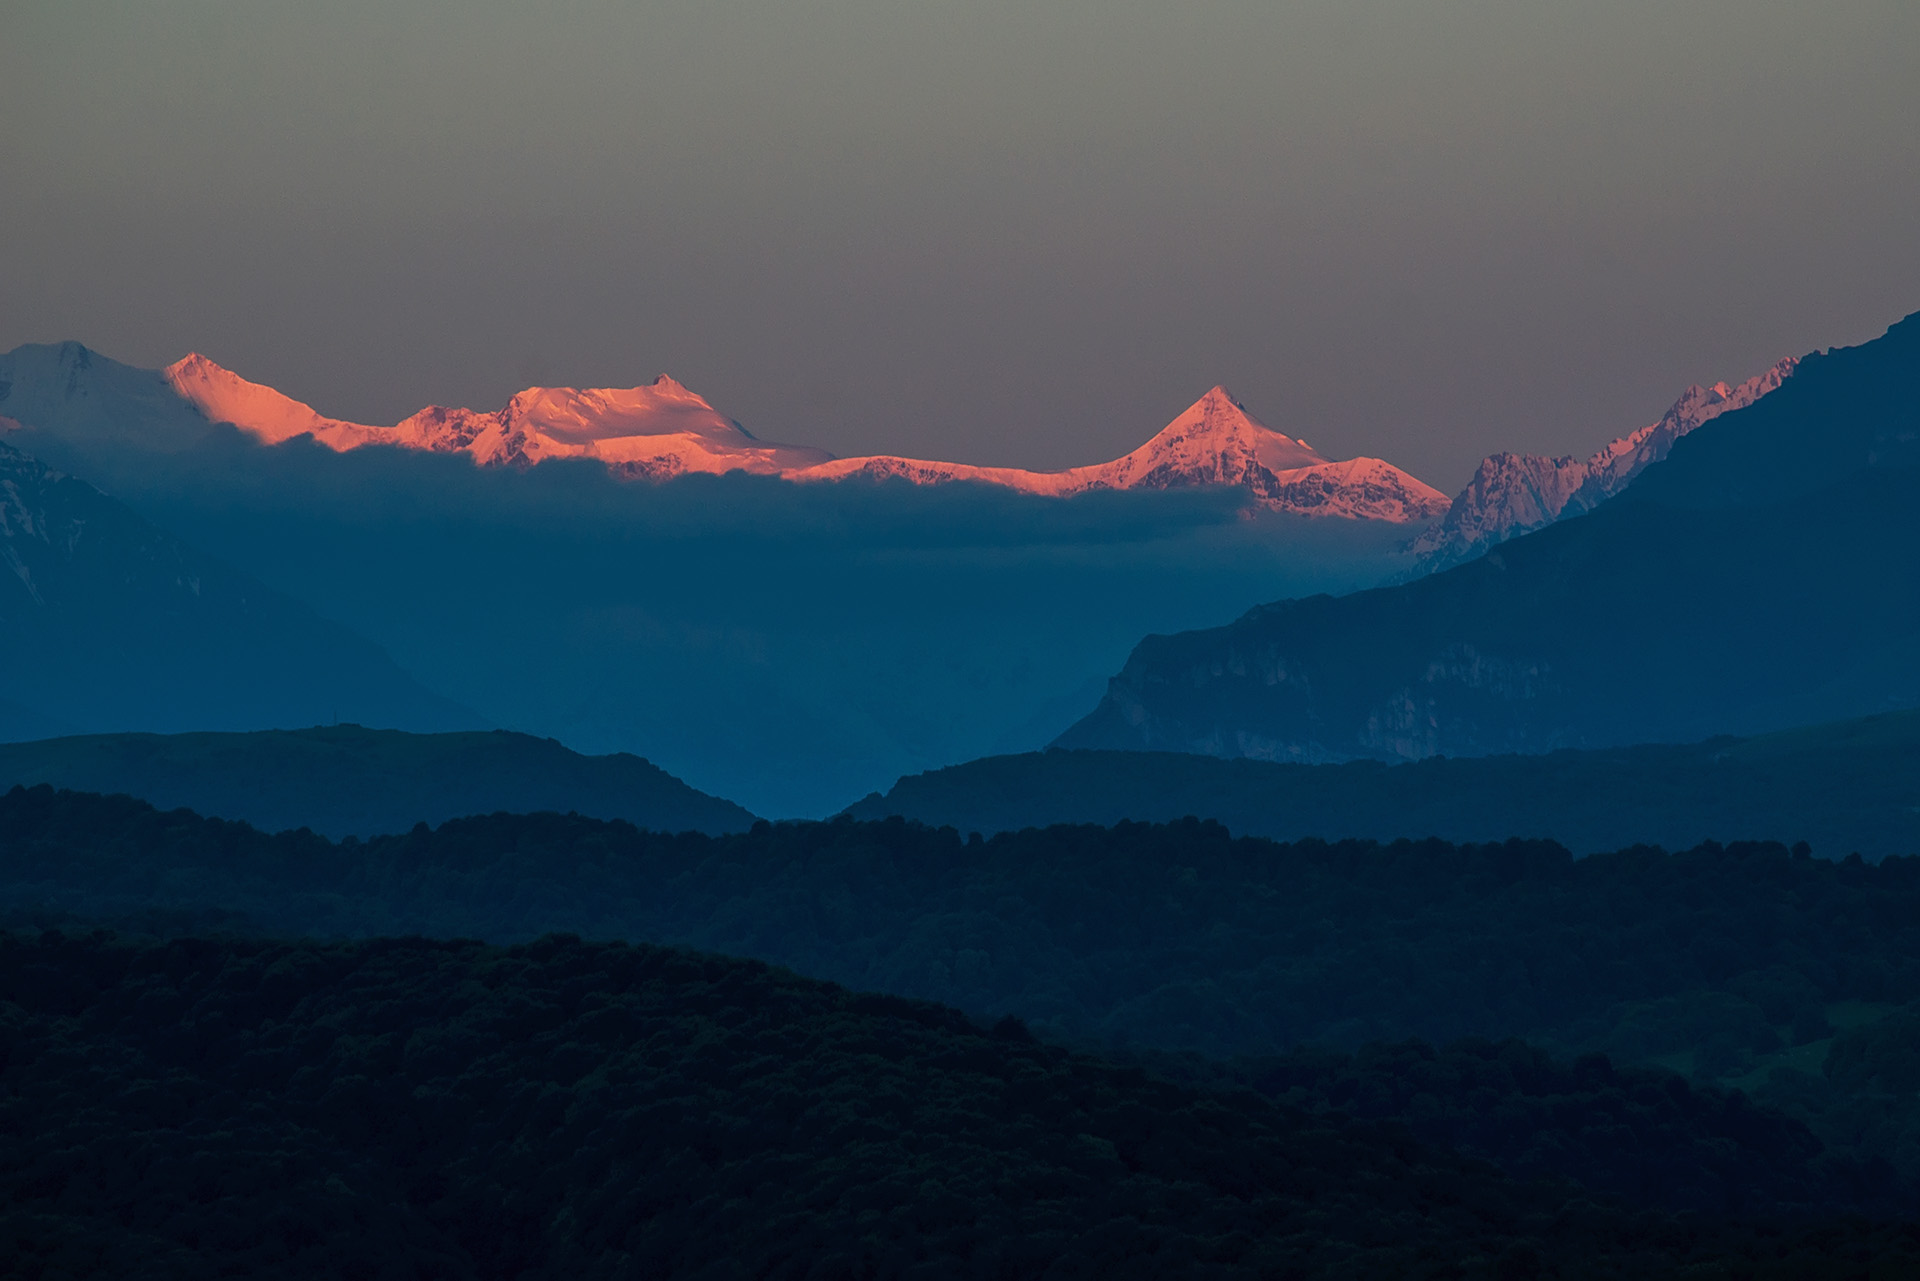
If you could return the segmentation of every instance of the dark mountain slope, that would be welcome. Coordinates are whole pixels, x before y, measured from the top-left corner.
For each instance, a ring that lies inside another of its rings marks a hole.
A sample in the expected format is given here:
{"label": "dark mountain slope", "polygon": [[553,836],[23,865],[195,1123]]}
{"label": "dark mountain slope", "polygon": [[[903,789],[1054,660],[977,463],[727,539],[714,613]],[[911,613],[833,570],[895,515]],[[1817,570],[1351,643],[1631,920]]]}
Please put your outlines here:
{"label": "dark mountain slope", "polygon": [[1779,839],[1808,841],[1821,856],[1920,854],[1920,712],[1908,711],[1748,738],[1528,755],[1438,758],[1391,766],[1372,761],[1309,765],[1158,752],[1062,751],[993,757],[901,779],[886,796],[873,795],[848,808],[849,817],[872,820],[893,816],[986,833],[1066,823],[1168,821],[1191,815],[1219,821],[1238,834],[1289,840],[1309,837],[1497,841],[1511,837],[1552,838],[1580,855],[1645,843],[1685,849],[1707,840]]}
{"label": "dark mountain slope", "polygon": [[0,726],[38,735],[59,724],[81,729],[177,730],[310,724],[344,717],[369,723],[430,730],[474,727],[478,718],[420,686],[374,645],[237,571],[192,551],[118,502],[8,445],[0,444],[0,580],[0,703],[8,711]]}
{"label": "dark mountain slope", "polygon": [[13,1276],[354,1276],[390,1278],[858,1277],[879,1278],[1738,1276],[1891,1276],[1916,1260],[1912,1231],[1853,1222],[1786,1229],[1621,1212],[1562,1185],[1522,1184],[1391,1130],[1275,1105],[1251,1091],[1206,1093],[1033,1042],[1015,1022],[986,1032],[953,1010],[835,988],[737,960],[552,937],[512,950],[414,939],[331,945],[184,939],[148,947],[46,934],[0,938],[0,1017],[7,1030],[0,1179],[0,1241]]}
{"label": "dark mountain slope", "polygon": [[746,830],[755,817],[735,804],[697,791],[639,757],[623,754],[584,757],[551,740],[502,731],[422,735],[343,725],[296,730],[170,735],[130,734],[78,736],[0,746],[0,786],[45,783],[76,790],[133,795],[164,809],[183,807],[273,831],[303,827],[335,837],[407,831],[416,824],[502,810],[574,812],[655,830],[721,832]]}
{"label": "dark mountain slope", "polygon": [[1704,738],[1721,733],[1745,733],[1920,705],[1920,538],[1920,316],[1857,348],[1808,357],[1776,393],[1695,430],[1619,497],[1591,513],[1510,542],[1480,560],[1414,583],[1345,596],[1286,601],[1256,609],[1228,627],[1143,640],[1094,712],[1056,741],[1059,747],[1153,749],[1282,760],[1406,759]]}

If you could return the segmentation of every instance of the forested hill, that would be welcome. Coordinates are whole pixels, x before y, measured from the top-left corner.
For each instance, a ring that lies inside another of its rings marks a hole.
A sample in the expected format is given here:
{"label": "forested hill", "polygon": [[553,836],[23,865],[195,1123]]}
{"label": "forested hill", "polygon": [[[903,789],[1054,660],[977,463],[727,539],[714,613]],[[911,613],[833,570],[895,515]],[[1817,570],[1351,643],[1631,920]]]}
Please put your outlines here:
{"label": "forested hill", "polygon": [[1749,1222],[1615,1209],[1568,1185],[1519,1183],[1391,1129],[1275,1104],[1250,1091],[1203,1092],[1034,1042],[1012,1021],[987,1031],[951,1009],[847,991],[741,961],[553,936],[517,949],[415,939],[344,944],[187,940],[139,946],[52,933],[1,937],[0,1244],[11,1276],[488,1278],[1003,1277],[1876,1277],[1909,1274],[1920,1262],[1916,1231],[1855,1220]]}
{"label": "forested hill", "polygon": [[1521,756],[1438,758],[1391,766],[1372,761],[1310,766],[1165,752],[1057,751],[988,758],[904,778],[884,796],[874,794],[847,809],[852,818],[877,819],[893,816],[986,833],[1062,823],[1166,822],[1190,815],[1218,820],[1236,833],[1292,840],[1306,837],[1494,841],[1517,837],[1553,839],[1582,855],[1644,843],[1686,849],[1709,839],[1806,840],[1821,857],[1920,855],[1920,713],[1910,710],[1749,738]]}
{"label": "forested hill", "polygon": [[419,822],[437,824],[458,816],[502,810],[574,812],[662,831],[743,832],[755,817],[738,805],[696,790],[645,760],[629,754],[582,756],[554,741],[506,731],[419,734],[335,724],[311,729],[229,733],[87,735],[0,745],[0,786],[46,783],[76,790],[135,796],[164,809],[183,807],[274,831],[305,827],[336,838],[408,831]]}
{"label": "forested hill", "polygon": [[562,929],[591,937],[683,944],[763,959],[854,987],[940,1001],[983,1016],[1020,1015],[1047,1036],[1085,1045],[1246,1056],[1287,1054],[1304,1042],[1351,1048],[1373,1040],[1524,1037],[1561,1056],[1604,1051],[1620,1064],[1663,1064],[1703,1084],[1736,1085],[1806,1121],[1833,1152],[1920,1175],[1920,1034],[1920,859],[1820,861],[1767,845],[1624,851],[1575,860],[1554,844],[1327,843],[1235,839],[1215,823],[1052,828],[975,840],[898,821],[762,825],[736,836],[664,835],[577,817],[495,814],[364,842],[331,843],[308,832],[273,834],[133,802],[36,788],[0,796],[0,909],[24,924],[61,918],[144,920],[149,929],[219,928],[332,936],[417,934],[511,942]]}
{"label": "forested hill", "polygon": [[492,814],[365,841],[330,842],[309,832],[274,833],[127,800],[36,787],[0,795],[0,906],[107,918],[157,910],[237,913],[259,930],[338,937],[412,933],[514,942],[562,928],[590,937],[679,943],[788,964],[802,973],[996,1014],[1011,1011],[1065,1035],[1232,1055],[1400,1036],[1528,1035],[1563,1046],[1651,1058],[1690,1049],[1658,1018],[1613,1028],[1622,1003],[1700,1000],[1716,1009],[1724,1043],[1697,1056],[1730,1070],[1823,1027],[1828,1005],[1847,1000],[1902,1003],[1920,990],[1920,859],[1826,862],[1776,845],[1712,846],[1674,854],[1644,847],[1576,860],[1554,843],[1267,842],[1196,821],[1029,830],[981,840],[899,821],[762,824],[741,835],[662,834],[576,816]]}

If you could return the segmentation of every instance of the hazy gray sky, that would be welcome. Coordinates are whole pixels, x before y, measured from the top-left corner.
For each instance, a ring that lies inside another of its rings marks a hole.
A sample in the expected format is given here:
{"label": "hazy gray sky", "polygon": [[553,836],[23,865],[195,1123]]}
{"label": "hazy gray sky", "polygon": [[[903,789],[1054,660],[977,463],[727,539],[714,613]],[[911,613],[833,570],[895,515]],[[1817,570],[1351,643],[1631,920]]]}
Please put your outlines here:
{"label": "hazy gray sky", "polygon": [[760,435],[830,448],[1047,467],[1097,461],[1131,448],[1212,384],[1223,381],[1260,417],[1333,454],[1379,453],[1449,490],[1498,447],[1582,452],[1655,416],[1688,382],[1748,376],[1781,355],[1862,340],[1920,305],[1920,3],[1886,2],[1328,3],[728,3],[312,3],[11,1],[0,8],[0,346],[75,337],[119,359],[157,366],[193,349],[343,417],[390,422],[430,401],[490,408],[528,382],[629,385],[668,370]]}

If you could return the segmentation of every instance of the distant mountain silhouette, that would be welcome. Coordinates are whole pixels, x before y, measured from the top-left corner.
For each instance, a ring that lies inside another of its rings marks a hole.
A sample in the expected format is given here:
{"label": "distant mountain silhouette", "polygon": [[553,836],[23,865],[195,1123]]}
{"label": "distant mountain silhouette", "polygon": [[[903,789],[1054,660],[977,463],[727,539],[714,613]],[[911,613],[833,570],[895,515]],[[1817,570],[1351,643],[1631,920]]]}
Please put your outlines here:
{"label": "distant mountain silhouette", "polygon": [[1295,761],[1395,760],[1709,738],[1920,705],[1920,448],[1920,315],[1859,347],[1807,357],[1777,390],[1682,437],[1615,500],[1501,546],[1481,559],[1415,582],[1337,598],[1322,596],[1264,605],[1224,628],[1145,639],[1094,712],[1055,741],[1058,747],[1148,749]]}
{"label": "distant mountain silhouette", "polygon": [[0,787],[46,783],[75,790],[132,795],[164,809],[185,808],[275,831],[304,827],[331,837],[405,832],[421,821],[434,825],[455,817],[504,811],[577,813],[601,819],[621,819],[655,831],[743,832],[756,820],[745,808],[695,790],[641,758],[626,754],[586,757],[550,740],[505,731],[421,734],[338,725],[306,729],[235,733],[87,735],[0,746]]}
{"label": "distant mountain silhouette", "polygon": [[1065,823],[1165,822],[1189,816],[1220,821],[1236,834],[1284,839],[1440,839],[1465,842],[1548,837],[1583,855],[1645,843],[1683,850],[1707,840],[1804,839],[1823,857],[1920,854],[1920,712],[1907,711],[1743,739],[1475,758],[1439,758],[1393,766],[1371,761],[1309,765],[1155,752],[1055,751],[989,758],[901,779],[885,796],[874,794],[848,808],[850,817],[866,820],[895,816],[985,834]]}
{"label": "distant mountain silhouette", "polygon": [[479,718],[420,686],[374,645],[234,569],[193,551],[112,498],[6,444],[0,444],[0,633],[0,732],[12,737],[76,730],[170,730],[266,727],[346,718],[426,730],[475,727]]}

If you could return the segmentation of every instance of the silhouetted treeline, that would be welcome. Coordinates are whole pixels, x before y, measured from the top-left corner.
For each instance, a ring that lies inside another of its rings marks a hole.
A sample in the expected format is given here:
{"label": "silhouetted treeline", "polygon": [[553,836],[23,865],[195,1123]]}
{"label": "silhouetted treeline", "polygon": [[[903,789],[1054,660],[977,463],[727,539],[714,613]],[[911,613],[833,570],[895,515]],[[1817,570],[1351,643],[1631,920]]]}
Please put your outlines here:
{"label": "silhouetted treeline", "polygon": [[1618,1064],[1660,1063],[1698,1081],[1732,1084],[1808,1123],[1838,1161],[1891,1161],[1909,1180],[1920,1172],[1920,1100],[1886,1085],[1920,1057],[1899,1012],[1920,990],[1920,860],[1824,862],[1769,845],[1631,850],[1577,861],[1547,842],[1472,846],[1235,840],[1213,823],[1058,828],[973,840],[900,822],[764,825],[734,837],[668,836],[565,815],[491,815],[364,843],[333,844],[307,833],[273,834],[115,799],[31,789],[0,797],[0,908],[106,919],[156,912],[235,912],[255,931],[350,936],[415,933],[515,941],[560,928],[591,937],[679,943],[772,961],[852,986],[941,1001],[983,1015],[1016,1014],[1070,1044],[1242,1056],[1285,1055],[1304,1042],[1348,1048],[1379,1040],[1522,1037],[1563,1058],[1604,1051]]}
{"label": "silhouetted treeline", "polygon": [[1859,1221],[1758,1223],[1610,1209],[1563,1185],[1518,1182],[1382,1127],[1278,1105],[1250,1091],[1200,1091],[1035,1042],[1011,1019],[989,1029],[941,1006],[849,992],[746,961],[552,936],[514,949],[414,939],[335,944],[186,939],[143,945],[54,933],[1,936],[0,1244],[11,1275],[34,1277],[269,1275],[384,1278],[813,1277],[1880,1277],[1920,1268],[1920,1232]]}

